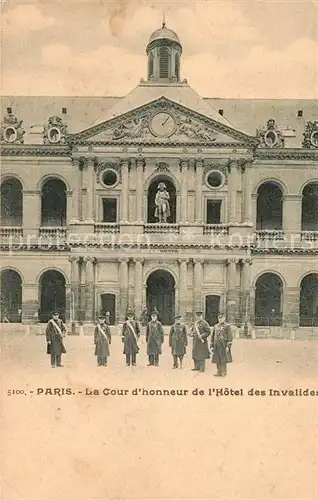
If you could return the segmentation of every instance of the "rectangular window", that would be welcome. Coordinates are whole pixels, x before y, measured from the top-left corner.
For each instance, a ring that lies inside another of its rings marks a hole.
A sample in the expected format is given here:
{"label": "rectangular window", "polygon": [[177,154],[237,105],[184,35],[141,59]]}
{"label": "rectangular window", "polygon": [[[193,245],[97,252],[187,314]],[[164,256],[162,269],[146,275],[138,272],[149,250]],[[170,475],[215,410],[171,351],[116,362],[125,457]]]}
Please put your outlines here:
{"label": "rectangular window", "polygon": [[207,200],[207,210],[206,223],[209,224],[220,224],[221,222],[221,200]]}
{"label": "rectangular window", "polygon": [[103,201],[103,222],[114,223],[112,222],[117,222],[117,199],[115,198],[103,198],[102,203]]}

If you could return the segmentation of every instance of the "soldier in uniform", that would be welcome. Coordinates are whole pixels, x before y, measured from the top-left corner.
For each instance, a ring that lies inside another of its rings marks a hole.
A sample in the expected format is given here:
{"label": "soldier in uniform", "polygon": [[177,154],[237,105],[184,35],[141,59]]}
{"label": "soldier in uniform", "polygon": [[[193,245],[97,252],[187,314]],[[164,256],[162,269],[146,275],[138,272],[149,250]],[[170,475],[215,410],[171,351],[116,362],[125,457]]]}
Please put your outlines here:
{"label": "soldier in uniform", "polygon": [[63,321],[59,317],[59,313],[56,311],[54,311],[52,317],[48,322],[46,329],[47,352],[51,357],[51,367],[55,369],[55,366],[60,367],[64,366],[61,363],[62,354],[67,352],[66,351],[63,341],[64,336],[65,338],[66,330]]}
{"label": "soldier in uniform", "polygon": [[210,353],[209,351],[207,339],[211,333],[211,330],[208,322],[203,319],[203,311],[196,311],[196,320],[193,326],[191,331],[191,335],[193,338],[193,342],[192,357],[194,362],[194,366],[193,371],[205,372],[205,360],[210,358]]}
{"label": "soldier in uniform", "polygon": [[128,308],[127,314],[127,318],[123,325],[122,330],[122,340],[124,344],[124,348],[123,352],[126,356],[126,366],[130,366],[131,362],[133,366],[136,366],[136,356],[139,351],[138,342],[140,335],[140,327],[138,322],[134,318],[134,314],[132,310]]}
{"label": "soldier in uniform", "polygon": [[162,352],[162,346],[164,339],[164,332],[162,324],[158,321],[158,317],[157,310],[154,310],[151,314],[151,321],[147,325],[146,332],[147,352],[149,360],[148,366],[159,366],[159,356]]}
{"label": "soldier in uniform", "polygon": [[106,323],[106,318],[100,314],[94,333],[95,353],[97,357],[97,366],[107,366],[107,359],[110,354],[111,334],[109,326]]}
{"label": "soldier in uniform", "polygon": [[233,338],[230,325],[225,322],[225,316],[222,312],[218,316],[218,322],[213,328],[212,336],[211,341],[211,347],[213,354],[212,359],[212,363],[215,363],[217,366],[217,373],[214,375],[220,377],[225,377],[227,374],[227,363],[232,362],[231,347]]}
{"label": "soldier in uniform", "polygon": [[180,362],[180,368],[182,368],[182,364],[185,353],[186,355],[187,338],[187,334],[186,327],[181,321],[181,315],[176,315],[174,325],[171,326],[169,337],[169,346],[171,347],[171,351],[173,358],[173,369],[178,368],[178,359]]}

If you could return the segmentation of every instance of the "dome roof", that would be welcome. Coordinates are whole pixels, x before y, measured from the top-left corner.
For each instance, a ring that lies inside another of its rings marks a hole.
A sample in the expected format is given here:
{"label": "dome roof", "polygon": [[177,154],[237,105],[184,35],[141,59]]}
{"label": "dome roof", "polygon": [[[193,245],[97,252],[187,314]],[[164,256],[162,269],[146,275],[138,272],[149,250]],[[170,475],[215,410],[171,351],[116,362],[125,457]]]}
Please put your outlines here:
{"label": "dome roof", "polygon": [[149,40],[149,44],[157,40],[170,40],[176,42],[181,45],[180,41],[178,36],[173,30],[166,28],[165,23],[163,23],[162,27],[153,32]]}

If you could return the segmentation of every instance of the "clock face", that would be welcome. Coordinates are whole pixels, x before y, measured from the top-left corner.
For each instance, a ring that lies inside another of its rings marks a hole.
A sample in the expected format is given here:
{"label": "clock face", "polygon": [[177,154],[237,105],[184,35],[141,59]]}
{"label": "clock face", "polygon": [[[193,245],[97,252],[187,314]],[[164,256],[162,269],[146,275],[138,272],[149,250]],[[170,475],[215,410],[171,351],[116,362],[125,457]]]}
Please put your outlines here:
{"label": "clock face", "polygon": [[176,127],[175,121],[172,115],[166,112],[160,112],[155,114],[152,119],[150,125],[151,131],[155,136],[162,137],[168,137],[172,135],[175,130],[175,125]]}

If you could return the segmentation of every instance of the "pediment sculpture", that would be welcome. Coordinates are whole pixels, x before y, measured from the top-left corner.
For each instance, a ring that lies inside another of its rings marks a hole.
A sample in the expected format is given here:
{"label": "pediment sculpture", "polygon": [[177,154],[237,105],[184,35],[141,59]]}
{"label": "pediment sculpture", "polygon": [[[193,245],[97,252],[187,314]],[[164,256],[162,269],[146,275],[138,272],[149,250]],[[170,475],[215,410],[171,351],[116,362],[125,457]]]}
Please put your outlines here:
{"label": "pediment sculpture", "polygon": [[266,126],[257,130],[257,136],[260,140],[259,148],[283,148],[285,142],[284,137],[282,133],[277,126],[274,119],[269,119]]}
{"label": "pediment sculpture", "polygon": [[4,142],[14,144],[24,144],[24,137],[25,131],[22,125],[23,121],[18,119],[14,114],[8,113],[4,118],[1,124],[0,131],[0,138],[1,142]]}
{"label": "pediment sculpture", "polygon": [[53,116],[48,119],[48,123],[44,125],[43,130],[43,143],[46,144],[56,145],[61,144],[66,144],[67,126],[59,116]]}
{"label": "pediment sculpture", "polygon": [[308,121],[306,124],[306,128],[304,134],[303,133],[304,139],[302,145],[305,148],[318,148],[318,121]]}

